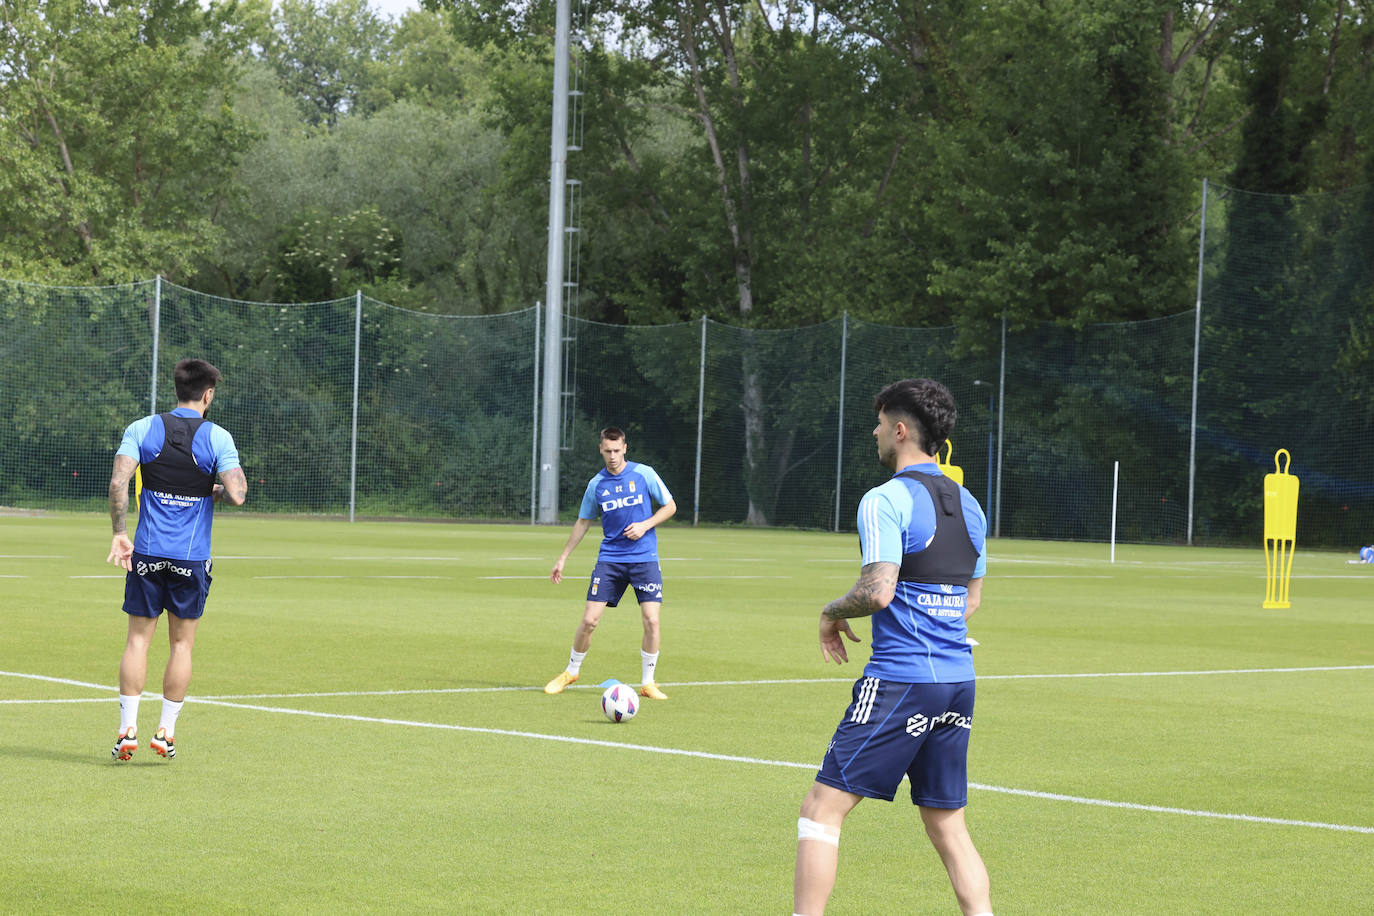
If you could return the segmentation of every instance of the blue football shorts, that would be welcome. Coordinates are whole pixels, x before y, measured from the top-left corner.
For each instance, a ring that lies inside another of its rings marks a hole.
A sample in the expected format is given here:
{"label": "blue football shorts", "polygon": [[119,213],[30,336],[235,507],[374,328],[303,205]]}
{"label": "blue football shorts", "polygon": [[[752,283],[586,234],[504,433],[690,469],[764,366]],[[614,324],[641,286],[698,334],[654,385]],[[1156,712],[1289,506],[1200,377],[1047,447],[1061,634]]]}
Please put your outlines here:
{"label": "blue football shorts", "polygon": [[657,561],[618,563],[598,560],[592,572],[587,593],[587,600],[593,602],[605,602],[610,607],[616,607],[627,586],[632,587],[639,603],[662,601],[662,573]]}
{"label": "blue football shorts", "polygon": [[180,619],[197,619],[202,616],[211,583],[211,560],[191,561],[154,557],[135,552],[132,556],[132,569],[126,573],[124,611],[133,616],[158,618],[164,609]]}
{"label": "blue football shorts", "polygon": [[830,743],[816,781],[864,797],[893,800],[903,775],[909,777],[912,803],[925,807],[949,809],[965,808],[967,801],[967,755],[975,696],[975,681],[943,684],[897,683],[866,676],[855,682],[851,702]]}

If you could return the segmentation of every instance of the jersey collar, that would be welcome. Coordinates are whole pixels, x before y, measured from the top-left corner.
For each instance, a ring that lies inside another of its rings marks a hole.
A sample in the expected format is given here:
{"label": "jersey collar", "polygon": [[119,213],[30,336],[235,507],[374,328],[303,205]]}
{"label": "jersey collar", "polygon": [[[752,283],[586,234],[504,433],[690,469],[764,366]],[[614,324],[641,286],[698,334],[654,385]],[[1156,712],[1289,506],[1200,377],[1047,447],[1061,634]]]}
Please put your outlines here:
{"label": "jersey collar", "polygon": [[906,466],[900,469],[893,474],[894,477],[911,470],[915,470],[922,473],[942,475],[943,473],[939,468],[938,464],[931,462],[918,462]]}

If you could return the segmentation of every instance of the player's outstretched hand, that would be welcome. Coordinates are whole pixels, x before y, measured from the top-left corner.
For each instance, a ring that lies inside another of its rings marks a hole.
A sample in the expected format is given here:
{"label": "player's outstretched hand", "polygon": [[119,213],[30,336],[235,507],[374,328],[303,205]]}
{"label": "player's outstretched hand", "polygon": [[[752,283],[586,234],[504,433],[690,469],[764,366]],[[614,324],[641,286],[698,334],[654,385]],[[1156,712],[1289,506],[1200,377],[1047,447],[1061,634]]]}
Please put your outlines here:
{"label": "player's outstretched hand", "polygon": [[106,562],[113,563],[127,571],[132,569],[131,557],[133,550],[133,545],[126,532],[113,535],[110,552]]}
{"label": "player's outstretched hand", "polygon": [[550,575],[551,581],[555,584],[561,583],[563,576],[563,571],[564,563],[560,560],[553,568]]}
{"label": "player's outstretched hand", "polygon": [[833,619],[822,613],[820,617],[819,634],[823,657],[823,661],[834,660],[838,665],[847,662],[848,658],[842,635],[854,642],[861,642],[860,638],[854,634],[847,619]]}

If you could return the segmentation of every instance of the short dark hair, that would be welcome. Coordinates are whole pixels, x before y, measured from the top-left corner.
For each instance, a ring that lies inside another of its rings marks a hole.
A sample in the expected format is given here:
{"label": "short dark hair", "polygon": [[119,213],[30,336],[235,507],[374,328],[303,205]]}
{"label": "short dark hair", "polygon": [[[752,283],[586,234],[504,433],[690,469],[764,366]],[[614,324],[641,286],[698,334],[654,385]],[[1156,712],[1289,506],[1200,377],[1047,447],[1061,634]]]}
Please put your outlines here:
{"label": "short dark hair", "polygon": [[625,432],[619,428],[614,426],[608,426],[600,431],[600,440],[626,440]]}
{"label": "short dark hair", "polygon": [[875,398],[875,410],[915,425],[921,450],[930,455],[936,455],[954,428],[957,420],[957,410],[953,396],[945,386],[931,378],[907,379],[892,383],[881,390]]}
{"label": "short dark hair", "polygon": [[199,400],[206,390],[217,386],[222,380],[222,375],[216,367],[203,359],[184,359],[176,364],[174,371],[174,384],[177,398],[181,403]]}

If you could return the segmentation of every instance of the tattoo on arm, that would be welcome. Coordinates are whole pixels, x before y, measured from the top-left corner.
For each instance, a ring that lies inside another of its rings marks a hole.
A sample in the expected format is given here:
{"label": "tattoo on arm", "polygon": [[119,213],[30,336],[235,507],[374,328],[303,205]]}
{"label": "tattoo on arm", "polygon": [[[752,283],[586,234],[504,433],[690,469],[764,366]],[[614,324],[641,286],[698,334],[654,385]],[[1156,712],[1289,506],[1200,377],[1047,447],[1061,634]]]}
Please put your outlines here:
{"label": "tattoo on arm", "polygon": [[127,516],[129,496],[127,488],[137,466],[135,460],[125,455],[117,455],[114,460],[113,469],[109,489],[109,508],[113,534],[119,534],[127,531]]}
{"label": "tattoo on arm", "polygon": [[227,500],[234,505],[241,505],[246,501],[247,485],[246,476],[241,468],[233,468],[220,475],[220,479],[225,489]]}
{"label": "tattoo on arm", "polygon": [[898,564],[886,562],[875,562],[864,566],[857,582],[847,594],[829,603],[822,612],[828,617],[835,619],[862,617],[871,615],[887,606],[895,589],[899,571]]}

